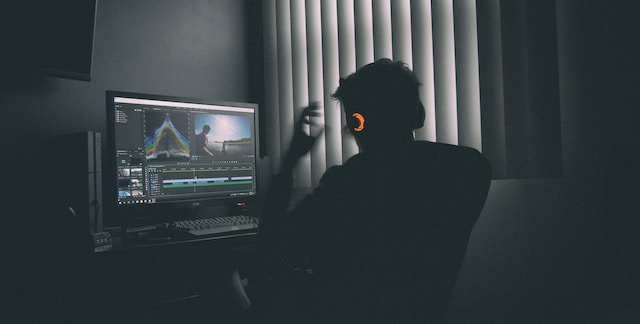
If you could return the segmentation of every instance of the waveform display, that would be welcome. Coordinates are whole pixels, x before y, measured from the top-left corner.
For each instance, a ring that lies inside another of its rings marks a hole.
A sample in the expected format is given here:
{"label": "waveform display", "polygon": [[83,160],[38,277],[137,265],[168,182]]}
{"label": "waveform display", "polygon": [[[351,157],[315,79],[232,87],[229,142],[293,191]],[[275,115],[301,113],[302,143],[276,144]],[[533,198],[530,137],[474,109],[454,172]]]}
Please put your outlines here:
{"label": "waveform display", "polygon": [[195,187],[223,186],[228,185],[249,185],[253,183],[252,177],[226,177],[222,178],[209,178],[187,179],[181,179],[163,180],[163,187],[166,189],[176,188]]}
{"label": "waveform display", "polygon": [[154,132],[152,136],[147,136],[145,140],[145,153],[147,160],[152,160],[162,156],[167,158],[178,157],[189,157],[190,154],[189,141],[175,126],[171,121],[170,114],[166,113],[163,121],[159,127]]}

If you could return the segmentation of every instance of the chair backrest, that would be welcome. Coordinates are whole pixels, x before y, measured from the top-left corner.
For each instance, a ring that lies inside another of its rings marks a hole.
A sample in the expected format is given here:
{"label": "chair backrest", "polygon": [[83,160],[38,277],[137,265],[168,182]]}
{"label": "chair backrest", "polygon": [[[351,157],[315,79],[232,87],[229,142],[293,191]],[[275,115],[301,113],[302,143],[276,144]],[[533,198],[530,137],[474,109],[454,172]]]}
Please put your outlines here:
{"label": "chair backrest", "polygon": [[335,244],[347,250],[337,252],[345,255],[337,258],[337,264],[345,264],[343,273],[329,278],[324,283],[328,292],[323,297],[332,296],[332,304],[326,309],[342,309],[340,316],[347,316],[351,320],[407,322],[444,321],[448,305],[467,247],[471,231],[483,208],[491,181],[491,169],[487,160],[477,151],[467,148],[443,144],[425,143],[425,148],[418,158],[413,157],[402,163],[392,162],[400,167],[392,172],[377,172],[384,166],[383,162],[362,172],[370,172],[370,176],[358,175],[360,192],[349,198],[355,200],[360,199],[359,207],[348,211],[342,217],[355,217],[358,223],[352,227],[352,233],[346,244]]}

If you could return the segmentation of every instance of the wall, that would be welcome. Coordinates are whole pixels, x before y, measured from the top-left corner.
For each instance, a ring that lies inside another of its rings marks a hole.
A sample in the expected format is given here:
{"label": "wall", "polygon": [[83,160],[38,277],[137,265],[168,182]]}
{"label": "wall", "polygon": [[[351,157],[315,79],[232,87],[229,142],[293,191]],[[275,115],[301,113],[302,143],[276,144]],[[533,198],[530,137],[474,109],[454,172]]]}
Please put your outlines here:
{"label": "wall", "polygon": [[92,81],[88,82],[37,76],[7,75],[0,77],[0,96],[4,125],[0,130],[1,143],[19,143],[29,145],[42,136],[56,135],[86,130],[106,131],[106,115],[104,91],[115,90],[194,97],[211,98],[229,101],[250,101],[249,43],[246,22],[246,1],[223,0],[219,1],[191,0],[187,1],[161,1],[147,0],[137,1],[111,0],[99,1],[96,21]]}
{"label": "wall", "polygon": [[640,8],[640,3],[626,0],[613,2],[570,0],[556,0],[562,131],[563,177],[558,179],[518,180],[493,181],[487,203],[473,233],[453,301],[451,318],[455,322],[513,323],[517,322],[550,323],[580,322],[605,316],[638,302],[637,296],[626,295],[624,289],[635,290],[640,286],[631,268],[639,255],[624,236],[624,227],[635,223],[636,227],[625,229],[637,237],[638,211],[627,198],[614,194],[638,192],[638,162],[640,135],[636,126],[640,122],[639,99],[637,94],[640,42],[637,37],[640,25],[634,17]]}
{"label": "wall", "polygon": [[[12,164],[3,168],[16,178],[3,177],[18,197],[11,197],[4,206],[11,210],[19,210],[39,199],[38,185],[42,179],[31,180],[29,166],[35,164],[36,168],[46,168],[47,158],[37,146],[41,138],[89,130],[106,133],[106,115],[105,90],[114,90],[202,98],[210,98],[225,101],[257,101],[255,86],[257,77],[255,61],[252,50],[261,39],[260,33],[252,33],[254,28],[249,22],[253,6],[247,1],[228,0],[210,1],[205,0],[171,1],[138,0],[134,1],[111,0],[98,2],[95,31],[92,78],[90,82],[19,73],[0,73],[0,103],[3,125],[0,129],[0,146],[5,153],[0,158],[2,166],[8,160]],[[23,149],[27,153],[16,153]]]}
{"label": "wall", "polygon": [[[32,227],[30,220],[36,217],[30,207],[41,207],[42,195],[46,195],[39,184],[43,179],[30,179],[34,171],[24,166],[29,164],[46,170],[48,157],[36,145],[42,138],[87,130],[106,132],[105,90],[116,90],[234,101],[254,101],[255,72],[251,48],[261,36],[250,34],[249,2],[233,0],[134,0],[107,0],[98,2],[94,47],[92,80],[88,82],[32,75],[0,73],[0,106],[2,125],[0,129],[0,169],[3,174],[3,187],[0,202],[0,233],[2,260],[8,260],[0,277],[8,311],[14,310],[19,321],[30,321],[31,317],[62,314],[63,318],[81,312],[84,306],[79,287],[88,280],[86,270],[90,265],[81,259],[80,242],[74,241],[71,228],[61,221]],[[37,314],[25,313],[26,306],[39,301]],[[57,215],[51,210],[45,213],[48,220],[53,220]],[[12,318],[10,313],[2,318]],[[67,190],[61,183],[60,190]]]}

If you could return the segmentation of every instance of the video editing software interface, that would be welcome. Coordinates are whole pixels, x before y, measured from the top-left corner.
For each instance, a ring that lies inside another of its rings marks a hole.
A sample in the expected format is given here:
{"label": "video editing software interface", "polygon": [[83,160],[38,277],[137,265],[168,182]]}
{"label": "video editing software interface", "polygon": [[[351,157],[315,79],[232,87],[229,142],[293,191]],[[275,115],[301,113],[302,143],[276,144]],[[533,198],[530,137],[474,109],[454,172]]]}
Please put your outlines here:
{"label": "video editing software interface", "polygon": [[205,104],[171,99],[137,98],[113,95],[113,101],[115,154],[117,174],[117,202],[118,206],[135,205],[144,205],[168,202],[195,201],[204,199],[252,196],[256,194],[256,146],[255,107],[251,104]]}

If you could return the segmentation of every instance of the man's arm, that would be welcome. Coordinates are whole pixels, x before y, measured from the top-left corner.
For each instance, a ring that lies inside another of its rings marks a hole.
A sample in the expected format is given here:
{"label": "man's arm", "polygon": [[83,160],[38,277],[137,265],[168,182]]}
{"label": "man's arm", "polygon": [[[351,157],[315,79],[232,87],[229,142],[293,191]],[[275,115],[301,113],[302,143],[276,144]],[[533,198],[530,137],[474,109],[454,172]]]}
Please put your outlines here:
{"label": "man's arm", "polygon": [[312,105],[304,109],[300,118],[295,126],[293,137],[290,145],[283,159],[279,174],[274,175],[266,195],[262,209],[262,214],[261,229],[268,235],[274,234],[277,230],[278,224],[286,215],[292,189],[294,168],[298,161],[311,150],[317,138],[321,134],[307,135],[304,131],[304,127],[311,124],[311,118],[320,116],[318,105]]}

